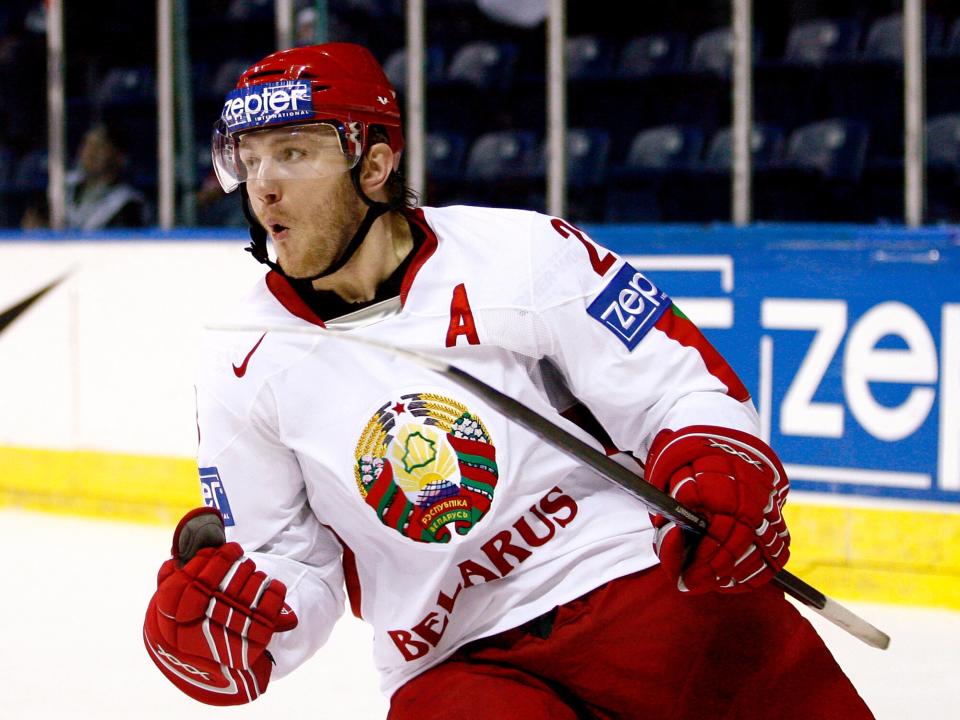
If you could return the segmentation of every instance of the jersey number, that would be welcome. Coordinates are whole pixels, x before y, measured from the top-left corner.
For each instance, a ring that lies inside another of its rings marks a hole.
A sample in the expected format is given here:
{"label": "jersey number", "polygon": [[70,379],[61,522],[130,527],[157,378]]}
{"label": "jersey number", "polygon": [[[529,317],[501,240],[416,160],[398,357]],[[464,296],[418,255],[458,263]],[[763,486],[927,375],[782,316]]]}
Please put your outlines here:
{"label": "jersey number", "polygon": [[551,226],[564,238],[568,239],[572,233],[586,248],[592,268],[598,275],[603,276],[616,261],[616,257],[611,253],[608,252],[601,258],[599,253],[598,246],[590,240],[577,228],[558,218],[551,219]]}

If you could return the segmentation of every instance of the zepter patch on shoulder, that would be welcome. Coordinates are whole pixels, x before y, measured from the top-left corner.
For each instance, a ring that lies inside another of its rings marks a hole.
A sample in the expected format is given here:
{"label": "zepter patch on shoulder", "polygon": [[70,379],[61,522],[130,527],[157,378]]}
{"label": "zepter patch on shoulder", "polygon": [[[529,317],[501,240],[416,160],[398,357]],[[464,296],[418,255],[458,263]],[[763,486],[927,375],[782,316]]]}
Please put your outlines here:
{"label": "zepter patch on shoulder", "polygon": [[673,302],[666,293],[661,291],[647,278],[628,263],[625,263],[607,285],[587,308],[587,313],[613,333],[631,352]]}

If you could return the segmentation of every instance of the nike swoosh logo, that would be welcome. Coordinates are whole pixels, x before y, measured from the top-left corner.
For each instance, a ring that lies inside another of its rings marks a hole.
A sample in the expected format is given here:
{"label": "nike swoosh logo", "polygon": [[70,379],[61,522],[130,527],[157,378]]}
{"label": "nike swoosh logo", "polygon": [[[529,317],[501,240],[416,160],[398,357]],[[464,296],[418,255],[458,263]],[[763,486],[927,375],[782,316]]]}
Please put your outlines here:
{"label": "nike swoosh logo", "polygon": [[233,369],[234,373],[237,378],[241,378],[246,374],[248,363],[251,357],[260,345],[266,334],[266,331],[248,353],[239,367],[235,364],[233,364]]}

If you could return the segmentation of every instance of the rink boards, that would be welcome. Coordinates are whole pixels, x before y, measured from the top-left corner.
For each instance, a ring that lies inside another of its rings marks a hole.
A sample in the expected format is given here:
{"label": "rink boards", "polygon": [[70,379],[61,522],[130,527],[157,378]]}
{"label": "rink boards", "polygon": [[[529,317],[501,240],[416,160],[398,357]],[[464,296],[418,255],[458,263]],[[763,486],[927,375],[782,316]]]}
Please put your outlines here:
{"label": "rink boards", "polygon": [[[761,413],[763,432],[783,458],[795,490],[787,507],[795,548],[790,570],[837,597],[960,607],[960,249],[954,229],[908,230],[849,226],[761,226],[739,231],[729,227],[603,226],[589,229],[596,241],[627,256],[700,325],[750,389]],[[262,273],[241,249],[241,235],[212,233],[84,238],[0,236],[0,313],[62,275],[65,279],[0,334],[0,503],[166,524],[199,501],[194,452],[193,370],[201,327],[215,318]]]}

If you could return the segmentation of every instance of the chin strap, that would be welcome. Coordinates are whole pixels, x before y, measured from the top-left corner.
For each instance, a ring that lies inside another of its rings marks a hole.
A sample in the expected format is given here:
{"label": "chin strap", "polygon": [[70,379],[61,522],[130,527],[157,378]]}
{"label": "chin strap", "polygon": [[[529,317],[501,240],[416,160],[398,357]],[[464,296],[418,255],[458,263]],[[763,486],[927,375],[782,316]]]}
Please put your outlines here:
{"label": "chin strap", "polygon": [[295,280],[299,282],[310,282],[330,275],[338,271],[351,259],[362,244],[374,222],[385,213],[393,209],[393,205],[373,200],[364,193],[359,182],[359,164],[351,170],[351,180],[358,195],[369,208],[348,245],[334,263],[322,272],[303,278],[293,278],[286,274],[280,265],[269,258],[266,243],[267,233],[257,220],[251,208],[245,183],[241,185],[242,207],[243,213],[249,225],[250,243],[245,249],[259,262],[266,265],[289,280]]}

